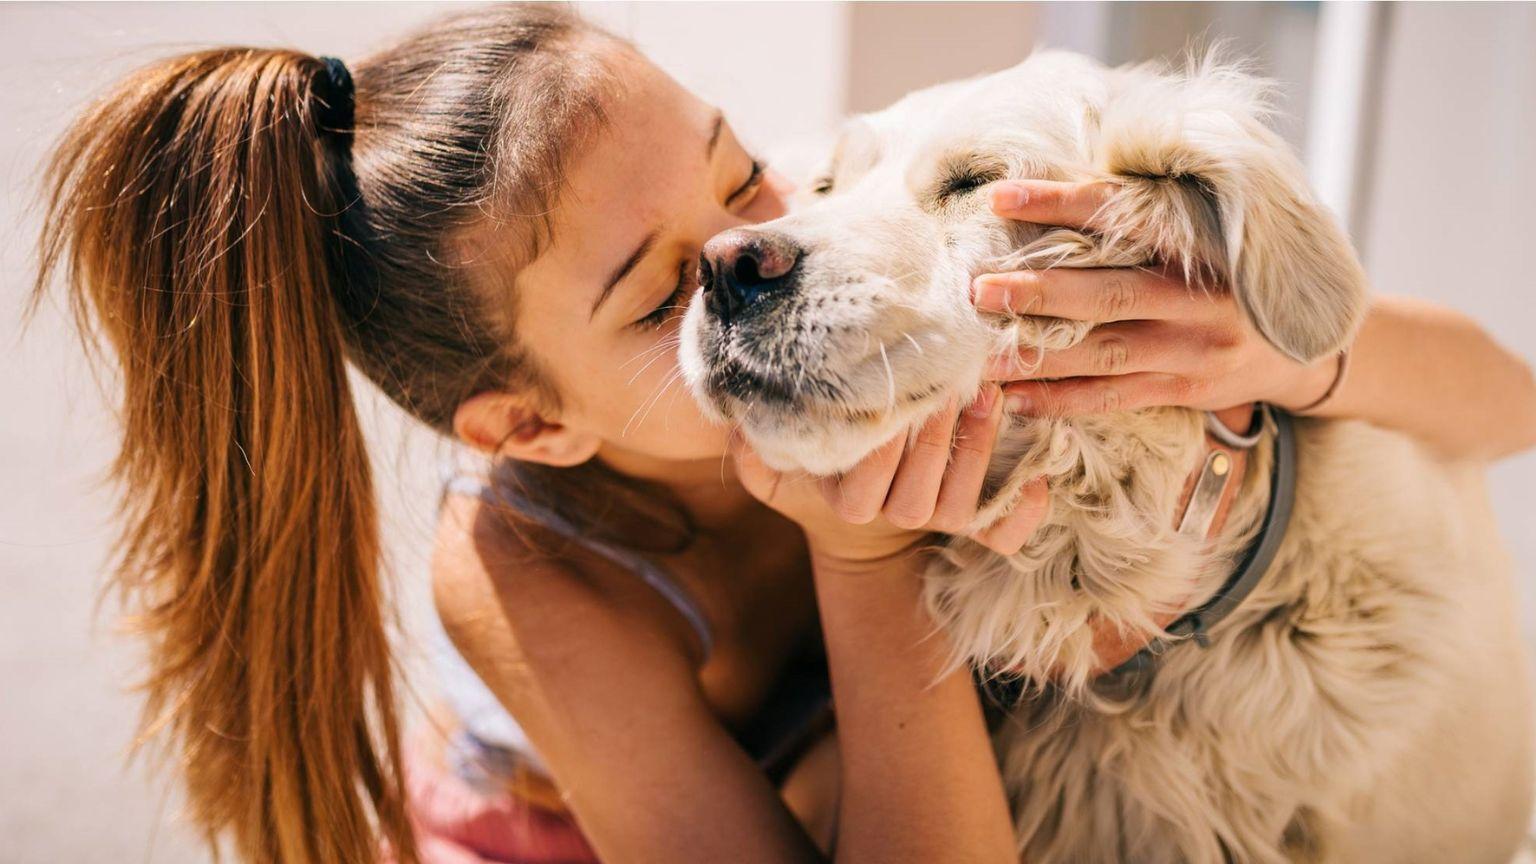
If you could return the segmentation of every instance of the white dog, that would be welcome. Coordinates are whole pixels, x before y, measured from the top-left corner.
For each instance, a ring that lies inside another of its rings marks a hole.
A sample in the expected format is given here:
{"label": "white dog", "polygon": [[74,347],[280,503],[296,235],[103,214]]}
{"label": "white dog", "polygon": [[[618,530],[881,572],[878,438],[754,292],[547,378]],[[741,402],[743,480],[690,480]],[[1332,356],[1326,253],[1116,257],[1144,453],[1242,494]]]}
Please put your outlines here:
{"label": "white dog", "polygon": [[[1000,442],[979,527],[1007,512],[1019,483],[1044,474],[1052,495],[1049,515],[1026,550],[1007,558],[954,538],[929,570],[927,600],[965,664],[1027,682],[995,734],[1023,859],[1032,862],[1504,861],[1517,846],[1529,811],[1532,761],[1527,674],[1507,569],[1474,466],[1444,465],[1407,438],[1357,423],[1298,421],[1295,502],[1278,551],[1246,596],[1229,592],[1235,563],[1260,534],[1282,536],[1269,518],[1278,425],[1266,423],[1223,527],[1213,538],[1174,527],[1186,485],[1211,450],[1198,411],[1158,409],[1067,420],[1012,418]],[[980,385],[985,359],[1003,343],[1062,348],[1084,338],[1086,325],[1034,318],[1003,322],[978,315],[964,294],[973,275],[1018,267],[1131,265],[1175,260],[1228,286],[1255,326],[1275,347],[1300,360],[1320,359],[1347,343],[1363,311],[1366,281],[1344,234],[1306,188],[1302,168],[1265,124],[1264,84],[1238,69],[1208,60],[1179,75],[1149,67],[1109,69],[1076,55],[1041,52],[1009,71],[917,92],[884,111],[851,121],[806,208],[713,242],[700,268],[704,286],[685,314],[682,366],[699,400],[722,420],[737,424],[771,465],[828,474],[846,469],[885,440]],[[1089,235],[995,218],[978,190],[998,179],[1110,180],[1120,189],[1103,213],[1110,229]],[[1139,641],[1165,637],[1157,618],[1227,594],[1242,601],[1195,645],[1169,641],[1150,667],[1097,676],[1094,634],[1107,628]]]}

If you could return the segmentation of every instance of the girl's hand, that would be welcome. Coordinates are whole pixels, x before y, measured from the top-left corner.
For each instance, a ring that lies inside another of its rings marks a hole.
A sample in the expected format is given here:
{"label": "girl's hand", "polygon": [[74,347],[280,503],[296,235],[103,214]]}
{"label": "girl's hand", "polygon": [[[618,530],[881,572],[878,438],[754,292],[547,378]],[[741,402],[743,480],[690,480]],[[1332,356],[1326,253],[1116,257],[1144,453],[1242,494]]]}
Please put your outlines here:
{"label": "girl's hand", "polygon": [[[824,558],[850,563],[870,562],[906,552],[931,532],[961,533],[973,519],[1002,416],[998,387],[988,384],[964,410],[957,402],[927,420],[912,439],[904,431],[841,476],[816,478],[802,473],[787,474],[770,469],[739,437],[731,445],[738,476],[751,494],[802,526],[813,552]],[[1045,513],[1045,484],[1038,480],[1025,487],[1015,508],[1004,518],[970,537],[1002,554],[1012,554],[1022,548]]]}
{"label": "girl's hand", "polygon": [[[1250,324],[1229,291],[1191,284],[1171,269],[1060,269],[980,275],[972,286],[972,300],[981,311],[1046,316],[1092,322],[1096,325],[1080,345],[1039,356],[1029,347],[994,359],[987,377],[1004,382],[1010,412],[1056,416],[1129,410],[1153,406],[1178,406],[1216,411],[1255,400],[1294,409],[1310,405],[1327,391],[1337,371],[1338,357],[1303,366],[1278,352]],[[1092,231],[1096,214],[1115,189],[1111,184],[1019,181],[996,184],[991,193],[993,211],[1007,218]]]}

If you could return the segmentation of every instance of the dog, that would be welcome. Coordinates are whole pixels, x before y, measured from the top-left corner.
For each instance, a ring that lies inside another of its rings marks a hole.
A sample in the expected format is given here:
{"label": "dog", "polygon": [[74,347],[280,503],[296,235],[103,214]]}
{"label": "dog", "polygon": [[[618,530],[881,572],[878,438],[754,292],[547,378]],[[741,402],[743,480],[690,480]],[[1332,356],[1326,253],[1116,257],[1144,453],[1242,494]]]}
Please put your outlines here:
{"label": "dog", "polygon": [[[1050,511],[1024,551],[1002,557],[963,537],[944,538],[925,576],[925,601],[955,647],[954,663],[1024,684],[992,735],[1012,807],[1020,859],[1032,862],[1508,861],[1523,837],[1531,803],[1530,695],[1509,570],[1475,466],[1447,463],[1405,436],[1357,422],[1295,420],[1295,493],[1284,538],[1250,594],[1198,641],[1170,636],[1158,621],[1224,589],[1240,557],[1268,527],[1279,425],[1265,423],[1220,533],[1206,538],[1174,529],[1182,494],[1208,448],[1201,411],[1164,407],[1069,419],[1011,416],[1001,432],[974,530],[1004,515],[1027,479],[1047,478]],[[1037,52],[1011,70],[925,89],[847,124],[830,159],[788,216],[711,240],[682,326],[681,365],[694,395],[714,418],[737,426],[770,466],[834,475],[948,403],[976,392],[988,356],[1022,344],[1053,351],[1082,341],[1091,325],[1029,316],[1005,319],[979,314],[965,297],[972,278],[982,272],[1052,266],[1097,267],[1179,262],[1193,281],[1231,291],[1250,323],[1279,351],[1302,362],[1323,359],[1348,344],[1366,309],[1366,279],[1344,232],[1308,189],[1300,164],[1269,126],[1268,84],[1212,53],[1178,70],[1152,64],[1110,68],[1069,52]],[[992,215],[983,190],[1010,177],[1110,182],[1115,189],[1092,233],[1018,223]],[[1141,641],[1165,640],[1149,668],[1099,675],[1093,638],[1104,629]]]}

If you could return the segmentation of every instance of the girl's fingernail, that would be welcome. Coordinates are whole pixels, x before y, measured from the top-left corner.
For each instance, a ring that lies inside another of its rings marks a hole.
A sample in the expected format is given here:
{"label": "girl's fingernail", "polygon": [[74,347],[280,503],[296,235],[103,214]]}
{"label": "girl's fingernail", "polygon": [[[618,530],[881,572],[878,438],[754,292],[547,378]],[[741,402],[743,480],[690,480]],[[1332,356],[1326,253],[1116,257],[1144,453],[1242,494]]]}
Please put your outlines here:
{"label": "girl's fingernail", "polygon": [[983,275],[972,281],[971,299],[974,305],[983,308],[1001,308],[1006,304],[1007,296],[1007,290],[1003,280],[999,277],[994,275]]}
{"label": "girl's fingernail", "polygon": [[968,406],[967,411],[972,417],[983,418],[990,416],[998,393],[998,388],[989,385],[980,389],[972,403]]}
{"label": "girl's fingernail", "polygon": [[1025,395],[1021,393],[1009,393],[1005,401],[1005,406],[1008,413],[1017,414],[1028,414],[1032,406],[1031,400]]}
{"label": "girl's fingernail", "polygon": [[1027,203],[1028,195],[1026,188],[1014,183],[998,183],[991,192],[991,202],[994,210],[1014,210],[1022,207]]}

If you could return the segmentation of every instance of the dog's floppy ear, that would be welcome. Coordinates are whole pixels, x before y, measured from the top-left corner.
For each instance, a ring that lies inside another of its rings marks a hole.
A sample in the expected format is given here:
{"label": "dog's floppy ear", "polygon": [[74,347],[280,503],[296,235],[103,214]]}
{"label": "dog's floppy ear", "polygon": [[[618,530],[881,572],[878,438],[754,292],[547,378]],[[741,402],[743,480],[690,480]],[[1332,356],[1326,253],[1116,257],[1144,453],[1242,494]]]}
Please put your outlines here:
{"label": "dog's floppy ear", "polygon": [[1154,254],[1208,269],[1226,281],[1259,332],[1279,350],[1298,361],[1311,361],[1340,349],[1349,340],[1366,307],[1366,278],[1345,232],[1307,187],[1304,171],[1285,143],[1266,125],[1268,84],[1211,55],[1181,76],[1158,75],[1143,68],[1130,69],[1101,115],[1097,166],[1123,186],[1103,214],[1111,233],[1152,245]]}

